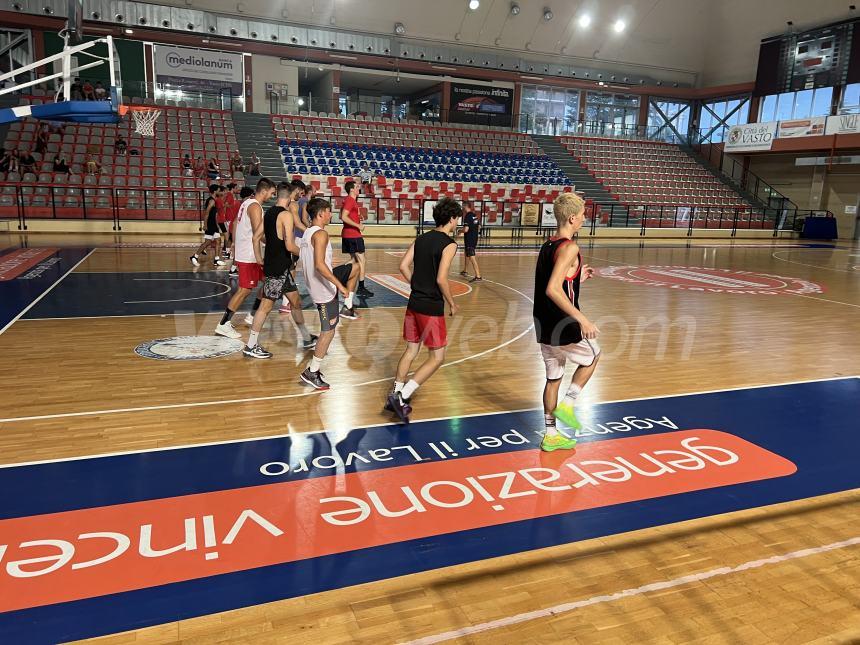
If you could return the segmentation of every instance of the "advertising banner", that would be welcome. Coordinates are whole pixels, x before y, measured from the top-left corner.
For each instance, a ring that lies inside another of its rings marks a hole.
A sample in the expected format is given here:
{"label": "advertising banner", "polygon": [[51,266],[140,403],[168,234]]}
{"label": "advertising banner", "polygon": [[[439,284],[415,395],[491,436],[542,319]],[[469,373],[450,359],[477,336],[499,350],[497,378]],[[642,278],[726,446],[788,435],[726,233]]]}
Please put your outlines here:
{"label": "advertising banner", "polygon": [[234,96],[244,95],[243,74],[243,56],[239,54],[209,50],[161,45],[153,45],[154,67],[156,83],[166,85],[181,86],[184,91],[220,92],[229,89]]}
{"label": "advertising banner", "polygon": [[513,88],[451,83],[451,109],[449,120],[460,123],[476,123],[498,125],[510,125],[513,108]]}
{"label": "advertising banner", "polygon": [[860,133],[860,114],[845,114],[847,115],[832,116],[827,118],[825,134],[829,135],[834,134],[856,134]]}
{"label": "advertising banner", "polygon": [[770,150],[777,131],[778,122],[767,122],[733,126],[729,130],[725,144],[725,152],[733,152],[764,151]]}
{"label": "advertising banner", "polygon": [[557,224],[554,214],[553,205],[552,203],[544,203],[542,206],[541,222],[541,226],[547,228],[554,228]]}
{"label": "advertising banner", "polygon": [[825,134],[825,129],[827,118],[822,116],[809,118],[784,121],[779,122],[778,133],[777,138],[788,138],[814,136],[820,136]]}
{"label": "advertising banner", "polygon": [[540,212],[540,208],[538,204],[529,203],[521,205],[521,224],[524,226],[537,226],[539,221]]}

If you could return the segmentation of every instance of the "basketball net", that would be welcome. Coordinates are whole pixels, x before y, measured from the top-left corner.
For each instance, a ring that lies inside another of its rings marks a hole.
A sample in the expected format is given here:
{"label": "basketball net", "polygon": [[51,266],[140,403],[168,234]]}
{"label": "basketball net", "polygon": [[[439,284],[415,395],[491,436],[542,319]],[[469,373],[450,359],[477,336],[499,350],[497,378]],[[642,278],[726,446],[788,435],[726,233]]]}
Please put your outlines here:
{"label": "basketball net", "polygon": [[135,123],[135,132],[143,136],[154,136],[154,124],[161,115],[161,110],[157,109],[143,108],[136,108],[131,110],[132,115]]}

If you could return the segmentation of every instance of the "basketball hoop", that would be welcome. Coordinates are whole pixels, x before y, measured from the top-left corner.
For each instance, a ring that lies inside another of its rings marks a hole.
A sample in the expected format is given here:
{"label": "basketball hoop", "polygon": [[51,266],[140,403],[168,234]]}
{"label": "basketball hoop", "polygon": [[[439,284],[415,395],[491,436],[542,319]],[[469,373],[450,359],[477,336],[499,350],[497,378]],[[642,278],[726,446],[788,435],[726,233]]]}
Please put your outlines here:
{"label": "basketball hoop", "polygon": [[161,110],[150,108],[135,107],[129,109],[134,120],[134,131],[138,134],[145,137],[151,137],[155,135],[155,123],[161,115]]}

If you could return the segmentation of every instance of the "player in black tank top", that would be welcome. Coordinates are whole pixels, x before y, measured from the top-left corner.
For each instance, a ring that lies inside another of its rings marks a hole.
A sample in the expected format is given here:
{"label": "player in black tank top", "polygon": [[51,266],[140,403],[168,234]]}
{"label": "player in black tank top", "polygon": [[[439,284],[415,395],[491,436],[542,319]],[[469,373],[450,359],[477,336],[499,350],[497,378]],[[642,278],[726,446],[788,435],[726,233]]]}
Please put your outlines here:
{"label": "player in black tank top", "polygon": [[[411,293],[404,321],[403,335],[408,345],[399,362],[393,388],[386,400],[385,409],[394,413],[404,422],[408,423],[411,407],[408,402],[419,386],[432,376],[444,361],[447,333],[444,314],[444,306],[447,301],[453,316],[458,309],[451,294],[448,277],[453,259],[456,253],[456,243],[451,237],[462,216],[462,207],[451,198],[443,198],[437,202],[433,210],[433,217],[437,228],[418,237],[408,250],[400,265],[400,272],[411,283]],[[420,351],[422,343],[430,350],[430,356],[415,372],[411,380],[406,381],[413,362]]]}
{"label": "player in black tank top", "polygon": [[195,266],[199,266],[199,256],[207,254],[207,248],[212,247],[213,251],[213,265],[220,266],[226,263],[220,259],[220,238],[219,229],[217,221],[217,209],[216,200],[223,195],[224,188],[217,184],[212,184],[209,188],[210,195],[204,206],[205,229],[204,234],[204,240],[197,250],[190,258],[191,263]]}
{"label": "player in black tank top", "polygon": [[[554,202],[553,208],[557,223],[555,235],[545,242],[539,252],[536,266],[533,313],[536,335],[545,364],[547,377],[543,397],[546,431],[541,444],[541,450],[572,449],[576,444],[575,439],[559,433],[556,428],[556,417],[575,431],[581,427],[574,412],[574,404],[582,389],[594,373],[600,351],[596,341],[599,331],[581,311],[579,301],[581,284],[592,276],[594,270],[583,264],[577,243],[572,239],[584,223],[584,202],[573,193],[563,193]],[[559,403],[558,396],[565,365],[569,360],[577,365],[571,385],[563,400]]]}
{"label": "player in black tank top", "polygon": [[243,349],[243,354],[248,357],[262,359],[271,358],[272,354],[256,343],[266,319],[276,300],[282,297],[290,302],[293,321],[303,337],[302,349],[311,349],[315,346],[317,337],[310,334],[305,324],[300,299],[294,279],[290,272],[292,266],[290,251],[298,253],[298,247],[292,237],[292,215],[286,207],[289,200],[290,184],[283,182],[277,185],[277,202],[264,213],[262,235],[265,242],[265,250],[263,258],[263,270],[265,277],[262,287],[259,306],[255,312],[247,346]]}

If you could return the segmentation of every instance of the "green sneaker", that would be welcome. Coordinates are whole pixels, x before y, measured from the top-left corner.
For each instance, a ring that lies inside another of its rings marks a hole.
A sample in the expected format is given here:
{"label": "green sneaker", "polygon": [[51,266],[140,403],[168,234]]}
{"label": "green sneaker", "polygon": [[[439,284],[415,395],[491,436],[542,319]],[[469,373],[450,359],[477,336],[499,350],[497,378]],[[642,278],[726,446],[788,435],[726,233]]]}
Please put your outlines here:
{"label": "green sneaker", "polygon": [[566,403],[563,400],[551,414],[561,421],[567,426],[577,430],[581,428],[581,424],[577,418],[572,404]]}
{"label": "green sneaker", "polygon": [[546,435],[544,436],[540,445],[541,450],[548,452],[560,449],[565,450],[569,450],[574,449],[577,443],[575,439],[571,439],[559,433],[554,435]]}

